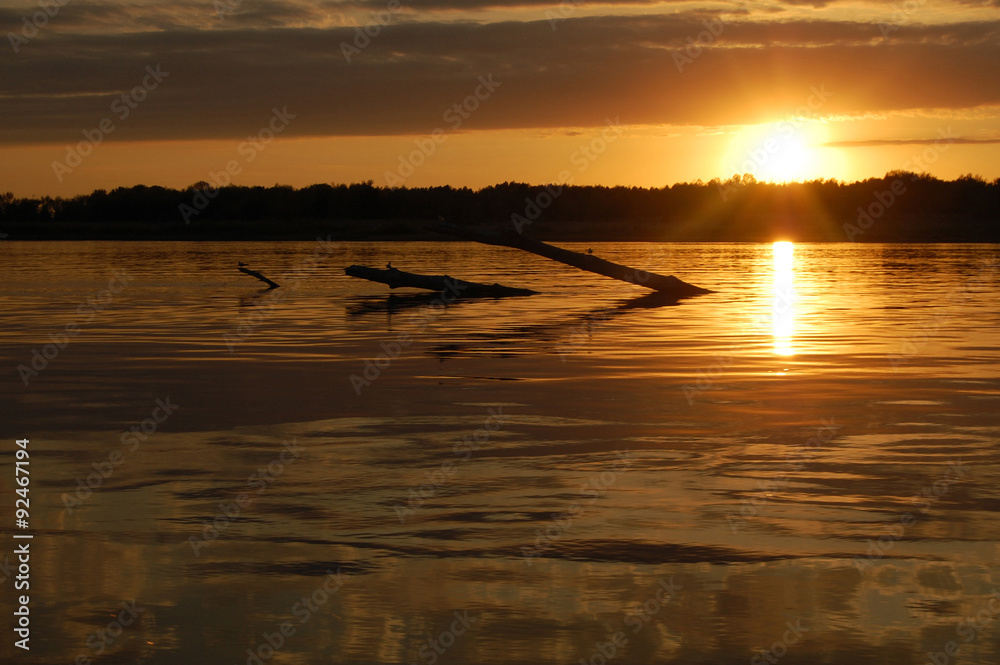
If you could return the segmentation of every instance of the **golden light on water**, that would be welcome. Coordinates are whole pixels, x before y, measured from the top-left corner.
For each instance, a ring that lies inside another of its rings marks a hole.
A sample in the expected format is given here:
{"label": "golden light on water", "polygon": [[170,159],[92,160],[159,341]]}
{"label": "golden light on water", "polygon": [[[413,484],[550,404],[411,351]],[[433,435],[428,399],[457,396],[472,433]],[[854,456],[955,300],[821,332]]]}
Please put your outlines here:
{"label": "golden light on water", "polygon": [[794,355],[793,339],[795,324],[794,259],[794,245],[786,240],[773,243],[773,287],[772,314],[774,353],[787,356]]}
{"label": "golden light on water", "polygon": [[773,244],[773,252],[775,273],[786,272],[792,272],[794,267],[794,247],[793,243],[786,241],[778,241]]}

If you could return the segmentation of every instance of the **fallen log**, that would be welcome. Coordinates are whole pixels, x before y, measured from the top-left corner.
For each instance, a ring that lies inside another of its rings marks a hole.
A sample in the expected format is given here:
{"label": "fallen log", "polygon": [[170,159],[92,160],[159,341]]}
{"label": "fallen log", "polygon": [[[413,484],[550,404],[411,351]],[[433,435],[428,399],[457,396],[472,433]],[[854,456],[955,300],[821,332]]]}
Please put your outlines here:
{"label": "fallen log", "polygon": [[453,278],[447,275],[427,275],[405,272],[394,268],[380,269],[357,265],[352,265],[345,269],[346,275],[385,284],[391,288],[410,287],[442,292],[448,291],[459,297],[498,297],[532,295],[538,293],[528,289],[509,287],[495,283],[489,284],[470,282]]}
{"label": "fallen log", "polygon": [[446,223],[436,223],[427,227],[431,230],[485,244],[503,246],[519,249],[575,267],[579,269],[633,284],[678,297],[685,297],[702,294],[712,293],[712,291],[685,282],[673,276],[662,275],[641,270],[608,261],[589,254],[584,254],[552,246],[524,235],[511,232],[499,233],[488,233]]}
{"label": "fallen log", "polygon": [[263,275],[259,272],[255,271],[242,267],[236,268],[241,272],[254,277],[268,284],[270,289],[277,288],[281,286],[274,282]]}

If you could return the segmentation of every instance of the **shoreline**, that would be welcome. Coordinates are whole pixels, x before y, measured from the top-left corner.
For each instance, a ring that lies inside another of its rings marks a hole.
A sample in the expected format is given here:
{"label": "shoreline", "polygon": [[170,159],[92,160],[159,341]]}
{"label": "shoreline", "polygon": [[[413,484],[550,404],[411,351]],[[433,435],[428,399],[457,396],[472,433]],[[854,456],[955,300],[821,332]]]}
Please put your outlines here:
{"label": "shoreline", "polygon": [[[467,241],[434,233],[343,233],[340,228],[317,226],[292,232],[251,232],[245,233],[223,232],[149,232],[133,229],[109,230],[95,233],[83,230],[66,233],[56,232],[22,232],[15,227],[0,232],[0,242],[88,242],[111,241],[134,242],[309,242],[321,237],[332,242],[413,242],[458,243]],[[852,239],[777,231],[766,235],[746,236],[713,237],[708,234],[688,234],[684,237],[673,237],[669,234],[642,233],[614,236],[595,233],[568,233],[548,232],[529,234],[533,238],[547,243],[586,242],[592,243],[615,242],[666,243],[745,243],[750,244],[769,243],[782,240],[798,243],[902,244],[1000,244],[1000,232],[976,234],[940,234],[921,236],[888,237],[884,234]]]}

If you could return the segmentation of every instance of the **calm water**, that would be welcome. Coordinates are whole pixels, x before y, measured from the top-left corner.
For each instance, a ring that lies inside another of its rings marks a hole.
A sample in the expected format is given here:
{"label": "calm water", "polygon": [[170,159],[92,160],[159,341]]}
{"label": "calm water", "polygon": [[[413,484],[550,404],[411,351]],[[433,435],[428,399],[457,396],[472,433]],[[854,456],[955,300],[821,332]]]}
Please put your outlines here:
{"label": "calm water", "polygon": [[[13,557],[14,439],[30,437],[31,652],[12,646],[12,578],[3,580],[3,659],[20,662],[219,663],[638,663],[928,663],[1000,662],[1000,569],[1000,364],[997,245],[797,245],[793,252],[758,244],[595,244],[596,255],[684,279],[717,292],[668,307],[638,299],[645,291],[512,250],[467,244],[291,243],[2,243],[0,365],[4,552]],[[531,287],[542,295],[436,306],[433,300],[342,275],[353,262],[380,267],[390,261],[399,269]],[[286,286],[268,293],[234,267],[244,260]]]}

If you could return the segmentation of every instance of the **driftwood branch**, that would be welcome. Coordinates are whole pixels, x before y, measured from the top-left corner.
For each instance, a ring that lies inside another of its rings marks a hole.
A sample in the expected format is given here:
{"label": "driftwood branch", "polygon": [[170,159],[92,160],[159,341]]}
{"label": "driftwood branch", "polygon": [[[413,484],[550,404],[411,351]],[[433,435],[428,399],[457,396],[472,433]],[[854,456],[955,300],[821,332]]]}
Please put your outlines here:
{"label": "driftwood branch", "polygon": [[255,271],[242,267],[236,268],[241,272],[254,277],[268,284],[271,289],[280,287],[280,285],[274,282],[263,275],[259,272]]}
{"label": "driftwood branch", "polygon": [[345,269],[345,274],[350,276],[386,284],[391,288],[411,287],[436,291],[448,291],[460,297],[496,297],[532,295],[538,292],[527,289],[509,287],[497,284],[487,284],[470,282],[453,278],[447,275],[437,276],[404,272],[395,268],[381,269],[353,265]]}
{"label": "driftwood branch", "polygon": [[589,254],[584,254],[552,246],[524,235],[511,232],[501,233],[487,233],[445,223],[438,223],[427,227],[431,230],[485,244],[504,246],[519,249],[572,266],[576,268],[679,297],[683,297],[711,293],[711,291],[685,282],[675,277],[648,272],[608,261]]}

